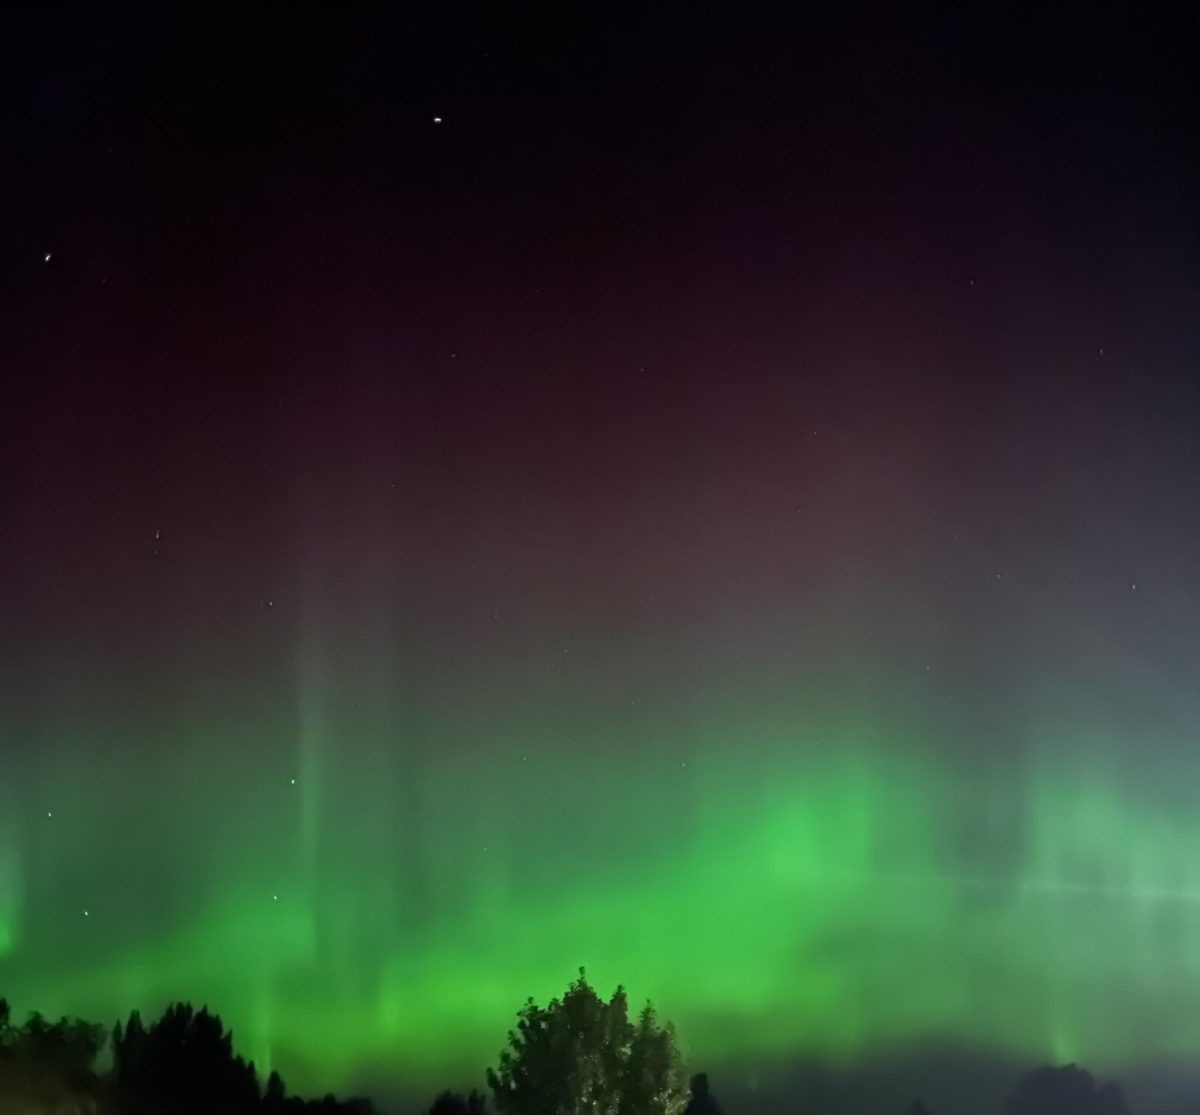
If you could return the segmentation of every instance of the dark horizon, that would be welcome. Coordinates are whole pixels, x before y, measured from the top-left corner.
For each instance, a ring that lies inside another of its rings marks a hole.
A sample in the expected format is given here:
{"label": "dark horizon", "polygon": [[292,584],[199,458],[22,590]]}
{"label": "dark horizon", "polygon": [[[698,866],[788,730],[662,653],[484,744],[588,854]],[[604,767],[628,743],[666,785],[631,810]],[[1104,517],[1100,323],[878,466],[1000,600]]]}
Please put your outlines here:
{"label": "dark horizon", "polygon": [[[294,1090],[287,1080],[245,1058],[236,1037],[210,1005],[170,1003],[162,1013],[143,1018],[135,1009],[110,1028],[94,1020],[46,1018],[36,1011],[23,1020],[12,1017],[10,1004],[0,998],[0,1102],[23,1102],[30,1113],[46,1110],[106,1115],[157,1114],[191,1103],[189,1110],[234,1115],[298,1115],[318,1111],[329,1115],[489,1115],[499,1104],[491,1074],[502,1059],[493,1059],[483,1088],[479,1077],[405,1095],[392,1087],[402,1073],[321,1096]],[[994,1111],[1012,1115],[1126,1115],[1191,1111],[1192,1074],[1147,1067],[1126,1080],[1106,1079],[1075,1063],[1022,1065],[950,1044],[936,1050],[915,1042],[869,1064],[839,1065],[777,1057],[757,1064],[699,1065],[682,1060],[674,1086],[681,1091],[685,1079],[702,1102],[681,1115],[720,1115],[748,1111],[769,1115],[800,1111],[856,1112],[865,1110],[957,1113]],[[609,1033],[598,1027],[587,1040],[607,1049]],[[545,1006],[553,1013],[566,999],[561,994]],[[579,1025],[579,1014],[566,1013],[565,1024]],[[502,1047],[514,1051],[512,1027]],[[579,986],[594,995],[581,969]],[[670,1020],[656,1016],[655,1023],[674,1030]],[[542,1079],[557,1090],[566,1081]],[[545,1098],[533,1102],[546,1111]],[[24,1100],[11,1090],[20,1086]]]}
{"label": "dark horizon", "polygon": [[218,1008],[248,1055],[313,1094],[356,1087],[424,1099],[483,1070],[522,1000],[552,996],[579,966],[673,1018],[695,1063],[754,1109],[747,1076],[758,1063],[875,1066],[953,1045],[984,1064],[1076,1063],[1127,1084],[1139,1115],[1200,1101],[1199,1036],[1200,823],[1196,819],[1200,569],[1200,26],[1190,6],[1065,5],[990,13],[946,5],[639,6],[541,12],[443,4],[348,12],[132,13],[15,6],[0,17],[5,52],[0,449],[0,991],[17,1009],[103,1019],[186,1000]]}

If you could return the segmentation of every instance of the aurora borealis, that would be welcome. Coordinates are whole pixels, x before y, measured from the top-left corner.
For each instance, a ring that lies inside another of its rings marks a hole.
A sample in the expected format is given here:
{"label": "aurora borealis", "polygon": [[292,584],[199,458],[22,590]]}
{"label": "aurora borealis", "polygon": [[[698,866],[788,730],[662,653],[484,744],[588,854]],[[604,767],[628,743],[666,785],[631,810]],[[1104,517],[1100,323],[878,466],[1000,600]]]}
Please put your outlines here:
{"label": "aurora borealis", "polygon": [[603,993],[619,982],[674,1021],[691,1062],[739,1078],[759,1064],[864,1065],[907,1049],[953,1047],[1023,1062],[1076,1060],[1104,1073],[1194,1063],[1200,1050],[1200,701],[1200,530],[1195,41],[1172,22],[1136,27],[1104,14],[998,26],[963,12],[919,19],[811,11],[561,14],[544,21],[434,4],[390,16],[145,27],[104,15],[68,33],[38,14],[14,15],[6,149],[21,154],[4,189],[3,503],[0,507],[0,990],[17,1008],[105,1020],[184,998],[219,1010],[245,1053],[299,1087],[413,1096],[480,1081],[522,1001],[559,994],[582,964]]}
{"label": "aurora borealis", "polygon": [[[461,771],[431,775],[433,798],[459,798],[470,823],[439,824],[434,810],[419,828],[432,847],[415,857],[393,851],[400,818],[373,821],[351,834],[330,802],[309,822],[302,802],[244,806],[229,830],[212,833],[189,876],[186,915],[139,942],[137,930],[150,917],[112,882],[89,890],[88,924],[58,896],[56,930],[21,916],[19,861],[6,918],[10,962],[31,954],[59,975],[34,966],[35,984],[15,989],[56,1005],[111,1009],[115,1001],[158,1001],[181,987],[221,1002],[259,1064],[304,1062],[317,1080],[339,1080],[347,1066],[404,1049],[423,1084],[492,1056],[496,1030],[524,990],[551,995],[572,959],[583,956],[598,979],[627,980],[674,1012],[694,1056],[711,1060],[801,1047],[839,1061],[917,1038],[967,1032],[973,1041],[1032,1059],[1047,1054],[1121,1066],[1141,1056],[1179,1056],[1189,1052],[1196,962],[1190,945],[1200,908],[1194,869],[1199,835],[1148,794],[1108,776],[1035,770],[990,791],[958,786],[924,766],[879,757],[888,735],[825,725],[825,745],[796,748],[797,724],[741,716],[694,741],[683,777],[656,760],[641,767],[654,790],[633,801],[599,763],[561,756],[534,740],[531,758],[552,769],[528,782],[488,761],[478,763],[481,784],[505,787],[501,809]],[[312,771],[329,793],[363,790],[352,775]],[[81,856],[89,831],[70,824],[56,854]],[[719,744],[725,733],[745,733],[744,765],[730,763]],[[559,850],[545,848],[546,830],[573,834]],[[138,890],[160,851],[136,864]],[[261,784],[248,798],[267,799],[272,787]]]}

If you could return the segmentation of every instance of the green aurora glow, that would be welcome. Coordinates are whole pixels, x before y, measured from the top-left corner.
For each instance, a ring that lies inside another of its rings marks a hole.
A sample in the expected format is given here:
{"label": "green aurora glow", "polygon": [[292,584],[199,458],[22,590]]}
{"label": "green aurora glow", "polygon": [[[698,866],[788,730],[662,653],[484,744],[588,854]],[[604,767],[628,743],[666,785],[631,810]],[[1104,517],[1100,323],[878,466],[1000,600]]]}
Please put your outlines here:
{"label": "green aurora glow", "polygon": [[[333,762],[310,711],[309,731],[300,733],[296,785],[250,788],[229,806],[229,826],[193,848],[188,916],[138,935],[122,916],[118,881],[92,896],[86,920],[72,910],[52,936],[24,924],[21,901],[33,859],[11,854],[0,872],[2,975],[22,1006],[111,1017],[128,1004],[153,1010],[172,997],[209,1001],[223,1013],[247,1054],[314,1087],[344,1085],[382,1066],[402,1064],[405,1078],[421,1086],[479,1077],[524,997],[555,995],[581,963],[602,988],[621,982],[661,1006],[697,1063],[805,1052],[841,1064],[914,1041],[958,1041],[1031,1060],[1047,1056],[1112,1066],[1185,1053],[1200,1037],[1191,1004],[1200,981],[1200,828],[1100,762],[1087,774],[1043,766],[1015,776],[954,776],[888,740],[825,728],[820,742],[780,718],[738,728],[744,747],[723,746],[716,726],[679,759],[643,752],[634,781],[596,759],[568,758],[532,744],[514,776],[512,756],[428,769],[408,875],[395,869],[395,811],[371,807],[384,768]],[[54,816],[58,857],[91,837]],[[215,790],[198,766],[185,764],[193,805]],[[356,811],[338,793],[358,795]]]}
{"label": "green aurora glow", "polygon": [[80,23],[49,5],[14,5],[7,60],[0,618],[0,992],[15,1008],[103,1021],[184,999],[220,1012],[241,1051],[303,1094],[352,1089],[407,1100],[482,1081],[523,1001],[562,993],[581,965],[604,994],[618,983],[674,1021],[693,1066],[740,1080],[980,1054],[979,1064],[1071,1059],[1124,1080],[1200,1061],[1200,592],[1200,255],[1196,250],[1196,20],[1179,5],[1015,12],[838,5],[559,5],[552,20],[488,5],[422,4],[358,14],[355,5],[147,22],[106,4]]}

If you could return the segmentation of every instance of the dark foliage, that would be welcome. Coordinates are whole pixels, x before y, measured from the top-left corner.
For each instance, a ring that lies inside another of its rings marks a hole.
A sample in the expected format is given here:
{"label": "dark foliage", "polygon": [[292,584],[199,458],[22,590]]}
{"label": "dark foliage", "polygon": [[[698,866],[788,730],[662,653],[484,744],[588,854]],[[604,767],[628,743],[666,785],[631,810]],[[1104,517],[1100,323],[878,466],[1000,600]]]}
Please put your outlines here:
{"label": "dark foliage", "polygon": [[[314,1102],[289,1096],[279,1073],[272,1073],[261,1092],[255,1068],[235,1053],[232,1034],[224,1029],[219,1017],[186,1004],[171,1005],[160,1018],[147,1028],[136,1011],[114,1027],[111,1037],[112,1068],[104,1076],[95,1068],[104,1043],[104,1028],[67,1017],[51,1023],[35,1012],[21,1025],[13,1025],[9,1004],[0,998],[0,1115],[313,1115],[372,1115],[372,1105],[362,1100],[339,1101],[331,1095]],[[482,1115],[482,1107],[470,1109],[465,1115]]]}
{"label": "dark foliage", "polygon": [[0,999],[0,1111],[51,1111],[59,1115],[82,1115],[93,1111],[98,1088],[95,1064],[104,1041],[102,1028],[76,1019],[65,1018],[49,1023],[39,1014],[31,1014],[22,1026],[13,1026],[9,1004]]}
{"label": "dark foliage", "polygon": [[543,1009],[530,1000],[518,1014],[517,1028],[511,1031],[497,1069],[488,1072],[488,1080],[499,1115],[681,1115],[686,1101],[683,1064],[671,1025],[659,1026],[653,1009],[648,1003],[634,1023],[629,1020],[626,993],[619,986],[607,1003],[588,984],[584,970],[561,999],[554,999]]}
{"label": "dark foliage", "polygon": [[122,1115],[159,1115],[162,1111],[180,1115],[249,1115],[259,1109],[261,1097],[254,1068],[234,1053],[231,1033],[225,1031],[220,1019],[203,1008],[197,1012],[188,1004],[171,1005],[160,1019],[147,1029],[143,1027],[139,1014],[132,1013],[122,1033],[119,1026],[113,1036],[112,1098]]}
{"label": "dark foliage", "polygon": [[722,1115],[721,1109],[712,1095],[708,1075],[704,1073],[699,1073],[691,1077],[690,1084],[690,1098],[684,1111],[684,1115]]}
{"label": "dark foliage", "polygon": [[467,1095],[447,1090],[441,1093],[436,1097],[428,1110],[427,1115],[487,1115],[487,1097],[476,1089],[472,1089]]}
{"label": "dark foliage", "polygon": [[1118,1084],[1110,1083],[1099,1086],[1089,1072],[1072,1064],[1058,1067],[1043,1066],[1029,1072],[1018,1084],[1005,1105],[1006,1115],[1129,1115],[1125,1095]]}
{"label": "dark foliage", "polygon": [[[236,1054],[233,1037],[215,1013],[176,1003],[148,1028],[135,1011],[111,1033],[112,1066],[106,1074],[96,1069],[106,1039],[102,1028],[71,1017],[50,1021],[35,1013],[15,1025],[8,1002],[0,998],[0,1115],[374,1115],[372,1104],[361,1099],[339,1100],[331,1094],[314,1101],[291,1096],[277,1071],[261,1085],[254,1064]],[[690,1077],[690,1096],[683,1091],[683,1064],[670,1025],[660,1025],[649,1005],[631,1022],[622,988],[604,1002],[587,983],[583,970],[564,996],[542,1008],[529,1001],[521,1011],[496,1070],[488,1072],[495,1112],[484,1093],[446,1091],[437,1095],[424,1115],[723,1115],[705,1072]],[[1125,1095],[1117,1083],[1098,1083],[1088,1071],[1073,1065],[1035,1068],[1021,1079],[1004,1105],[1004,1115],[1130,1115]],[[909,1107],[906,1115],[930,1115],[919,1097]]]}

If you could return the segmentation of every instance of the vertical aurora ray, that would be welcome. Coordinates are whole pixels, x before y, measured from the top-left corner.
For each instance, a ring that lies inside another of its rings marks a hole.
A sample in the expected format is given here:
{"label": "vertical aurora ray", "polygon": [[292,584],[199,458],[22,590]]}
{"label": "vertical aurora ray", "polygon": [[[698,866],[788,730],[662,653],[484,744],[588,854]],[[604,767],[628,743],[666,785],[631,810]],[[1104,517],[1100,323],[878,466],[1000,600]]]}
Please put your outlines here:
{"label": "vertical aurora ray", "polygon": [[9,954],[17,947],[21,934],[22,907],[24,900],[23,855],[24,845],[20,821],[22,813],[16,780],[7,763],[0,761],[0,854],[0,959]]}
{"label": "vertical aurora ray", "polygon": [[298,805],[297,813],[300,878],[300,898],[309,905],[315,903],[319,885],[320,822],[322,765],[321,741],[328,728],[321,669],[315,634],[306,626],[301,633],[298,669],[298,733],[294,772],[287,776],[287,784],[293,788]]}
{"label": "vertical aurora ray", "polygon": [[19,797],[15,778],[8,762],[0,760],[0,959],[16,948],[21,932],[21,920],[24,895],[23,864],[22,860],[23,844],[20,821]]}
{"label": "vertical aurora ray", "polygon": [[14,833],[0,831],[0,957],[14,951],[19,939],[23,887],[20,845]]}

